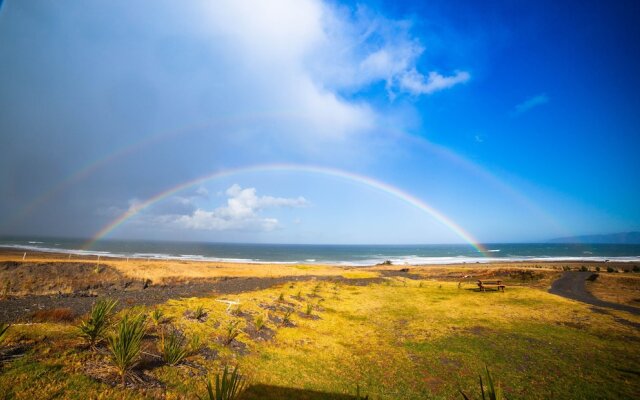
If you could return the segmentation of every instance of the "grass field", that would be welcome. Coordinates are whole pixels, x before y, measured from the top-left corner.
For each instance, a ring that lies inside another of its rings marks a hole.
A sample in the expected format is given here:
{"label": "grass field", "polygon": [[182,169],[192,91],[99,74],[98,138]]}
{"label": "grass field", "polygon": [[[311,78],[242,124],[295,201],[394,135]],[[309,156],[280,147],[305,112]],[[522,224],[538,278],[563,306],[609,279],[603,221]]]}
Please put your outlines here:
{"label": "grass field", "polygon": [[[77,322],[12,325],[4,347],[21,346],[26,354],[3,364],[0,376],[0,398],[23,399],[46,398],[192,398],[204,393],[205,377],[220,370],[225,365],[238,365],[249,386],[242,399],[298,398],[302,399],[355,398],[356,389],[374,399],[439,399],[462,398],[458,389],[478,399],[478,375],[487,365],[509,399],[536,399],[637,398],[640,388],[640,330],[618,321],[617,316],[638,324],[640,318],[623,312],[595,313],[586,305],[561,298],[535,288],[509,286],[505,292],[478,293],[470,282],[459,287],[455,282],[386,278],[380,283],[358,286],[346,283],[316,282],[293,283],[274,288],[225,297],[172,300],[158,307],[188,340],[197,334],[204,348],[175,367],[164,365],[155,357],[146,355],[126,389],[119,385],[103,344],[97,351],[88,350],[78,335]],[[147,354],[157,354],[158,333],[151,323],[143,345]],[[237,321],[238,336],[226,345],[231,321]],[[201,320],[193,319],[193,312],[200,305],[207,313]],[[282,322],[287,309],[294,309],[290,323]],[[228,311],[224,299],[241,302]],[[257,332],[255,319],[263,319],[265,326]]]}

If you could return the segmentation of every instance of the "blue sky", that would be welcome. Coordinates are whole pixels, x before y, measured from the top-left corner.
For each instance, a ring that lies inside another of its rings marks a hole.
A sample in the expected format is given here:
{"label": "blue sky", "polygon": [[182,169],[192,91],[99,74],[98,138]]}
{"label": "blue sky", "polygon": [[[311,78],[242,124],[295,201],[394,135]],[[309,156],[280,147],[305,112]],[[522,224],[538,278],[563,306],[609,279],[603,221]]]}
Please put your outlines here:
{"label": "blue sky", "polygon": [[[0,11],[0,234],[90,237],[119,216],[169,188],[216,171],[274,163],[332,168],[387,184],[433,208],[481,242],[540,241],[559,236],[640,230],[640,158],[640,126],[639,29],[640,5],[635,1],[526,2],[514,1],[344,2],[276,0],[272,1],[110,2],[89,5],[66,1],[5,1]],[[108,237],[219,241],[300,243],[448,243],[464,241],[454,230],[404,198],[350,179],[293,169],[246,172],[198,183],[140,211],[109,233]]]}

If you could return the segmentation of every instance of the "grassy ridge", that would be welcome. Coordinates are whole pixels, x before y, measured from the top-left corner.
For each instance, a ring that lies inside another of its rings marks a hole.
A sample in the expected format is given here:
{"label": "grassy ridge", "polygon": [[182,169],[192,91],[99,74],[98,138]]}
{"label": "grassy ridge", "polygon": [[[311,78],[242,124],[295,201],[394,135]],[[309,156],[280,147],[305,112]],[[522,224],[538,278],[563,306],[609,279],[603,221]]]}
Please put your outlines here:
{"label": "grassy ridge", "polygon": [[[594,313],[585,305],[566,300],[539,290],[523,287],[508,287],[505,293],[477,293],[468,285],[459,288],[456,283],[388,279],[385,283],[365,286],[313,282],[290,284],[278,288],[235,295],[229,299],[241,301],[240,308],[226,312],[227,305],[213,298],[173,300],[160,307],[167,318],[188,337],[199,335],[209,358],[202,354],[188,357],[189,365],[180,367],[158,366],[143,372],[166,387],[167,398],[195,397],[194,387],[203,395],[205,378],[194,364],[216,372],[225,365],[239,364],[250,385],[243,398],[279,398],[293,389],[299,398],[327,398],[329,393],[355,395],[357,386],[372,399],[460,398],[459,389],[474,393],[478,383],[478,375],[487,365],[509,399],[528,398],[633,398],[640,390],[637,375],[640,371],[640,330],[615,321],[613,315]],[[29,326],[13,326],[8,342],[30,344],[26,356],[3,366],[0,376],[0,394],[14,398],[39,398],[57,395],[70,398],[85,398],[106,391],[105,398],[143,398],[165,393],[162,389],[142,386],[124,389],[106,384],[87,376],[87,365],[106,365],[105,356],[87,351],[72,325],[46,323]],[[276,333],[271,341],[255,335],[255,319],[266,314],[263,328]],[[227,328],[232,321],[243,333],[226,345]],[[292,307],[297,311],[290,317],[295,326],[282,324],[285,310]],[[189,316],[198,306],[207,309],[207,318],[197,319]],[[623,318],[638,323],[640,319],[626,314]],[[312,312],[306,316],[307,303],[313,306]]]}

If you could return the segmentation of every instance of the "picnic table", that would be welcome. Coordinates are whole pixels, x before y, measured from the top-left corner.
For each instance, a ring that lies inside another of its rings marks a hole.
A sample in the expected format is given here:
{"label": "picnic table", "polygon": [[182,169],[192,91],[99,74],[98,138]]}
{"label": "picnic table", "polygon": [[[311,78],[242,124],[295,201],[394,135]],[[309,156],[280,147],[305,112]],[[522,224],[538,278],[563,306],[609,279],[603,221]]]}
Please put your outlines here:
{"label": "picnic table", "polygon": [[478,280],[477,282],[479,289],[483,292],[487,290],[485,289],[495,289],[499,291],[503,291],[503,293],[506,286],[502,283],[502,280],[497,279],[499,280]]}

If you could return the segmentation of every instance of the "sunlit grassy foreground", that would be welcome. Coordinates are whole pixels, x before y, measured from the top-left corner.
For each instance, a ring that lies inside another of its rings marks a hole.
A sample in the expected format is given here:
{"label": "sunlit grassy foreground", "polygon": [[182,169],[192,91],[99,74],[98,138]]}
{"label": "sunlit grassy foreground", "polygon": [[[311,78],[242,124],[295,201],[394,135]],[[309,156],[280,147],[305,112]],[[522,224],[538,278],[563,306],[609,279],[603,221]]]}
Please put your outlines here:
{"label": "sunlit grassy foreground", "polygon": [[[470,283],[459,288],[457,283],[387,279],[384,283],[365,286],[312,282],[289,284],[272,289],[219,298],[173,300],[159,307],[188,338],[198,334],[209,355],[188,356],[185,364],[174,367],[160,365],[144,371],[158,382],[157,387],[112,387],[87,376],[87,369],[109,368],[107,355],[86,349],[74,325],[46,324],[12,327],[8,342],[34,343],[26,356],[4,365],[0,377],[0,397],[23,399],[58,397],[65,398],[140,398],[145,397],[194,398],[205,393],[205,369],[215,374],[225,365],[238,365],[250,384],[244,398],[280,398],[283,392],[273,387],[296,389],[298,398],[330,398],[328,393],[355,395],[356,389],[374,399],[462,398],[458,390],[476,394],[478,374],[488,365],[508,398],[546,399],[551,398],[634,398],[640,391],[640,330],[615,321],[614,316],[593,312],[585,305],[560,298],[540,290],[523,287],[508,287],[505,293],[478,293]],[[271,340],[258,340],[254,334],[256,317],[276,334]],[[234,320],[243,331],[231,345],[225,345],[229,325]],[[295,326],[283,326],[284,309],[295,307],[291,320]],[[240,301],[240,309],[227,313],[227,304],[220,299]],[[208,314],[199,320],[188,316],[201,305]],[[638,323],[640,319],[625,313],[624,319]]]}

